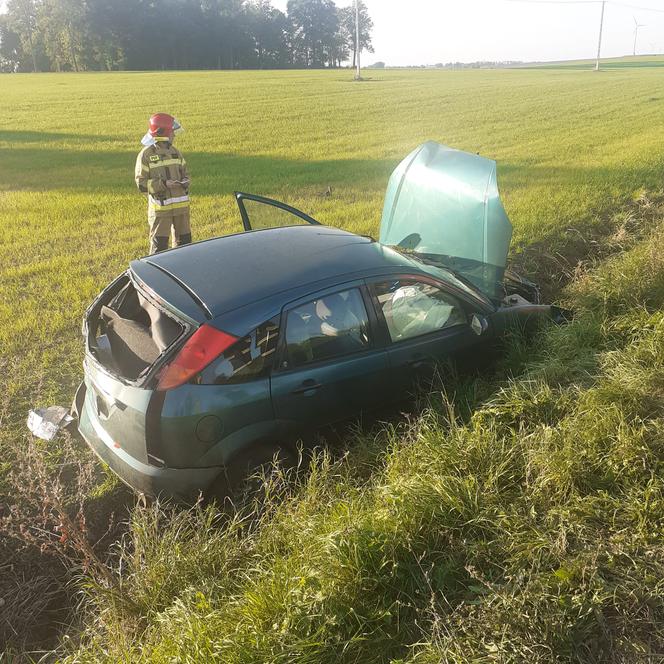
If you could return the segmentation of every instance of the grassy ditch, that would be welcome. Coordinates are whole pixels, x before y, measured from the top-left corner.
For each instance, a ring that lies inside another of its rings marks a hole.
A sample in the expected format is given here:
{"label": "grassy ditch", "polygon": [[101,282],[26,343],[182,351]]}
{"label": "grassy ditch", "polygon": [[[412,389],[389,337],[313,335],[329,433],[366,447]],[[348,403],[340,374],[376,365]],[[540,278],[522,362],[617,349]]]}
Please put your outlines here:
{"label": "grassy ditch", "polygon": [[[200,662],[468,662],[515,661],[644,662],[664,649],[664,381],[664,272],[662,208],[650,203],[633,233],[617,229],[623,249],[582,274],[567,287],[563,298],[579,312],[572,325],[544,330],[527,352],[517,339],[496,383],[429,397],[429,407],[415,420],[383,429],[375,438],[361,437],[345,458],[334,461],[322,453],[296,483],[272,480],[265,499],[229,521],[209,508],[172,513],[154,507],[134,509],[129,537],[121,547],[119,587],[112,593],[90,584],[87,634],[65,661]],[[466,418],[457,414],[460,400],[473,407]]]}

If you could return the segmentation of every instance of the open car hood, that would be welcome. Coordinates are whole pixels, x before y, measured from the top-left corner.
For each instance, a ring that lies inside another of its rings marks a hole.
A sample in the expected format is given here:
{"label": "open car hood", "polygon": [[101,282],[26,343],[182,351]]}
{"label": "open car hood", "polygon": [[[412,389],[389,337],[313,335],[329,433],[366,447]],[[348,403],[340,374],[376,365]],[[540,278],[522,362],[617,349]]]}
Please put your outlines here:
{"label": "open car hood", "polygon": [[397,167],[391,176],[388,184],[380,230],[380,243],[410,251],[426,260],[439,263],[456,271],[491,298],[499,297],[512,234],[512,226],[501,202],[497,186],[496,162],[476,155],[457,150],[429,141],[414,150]]}

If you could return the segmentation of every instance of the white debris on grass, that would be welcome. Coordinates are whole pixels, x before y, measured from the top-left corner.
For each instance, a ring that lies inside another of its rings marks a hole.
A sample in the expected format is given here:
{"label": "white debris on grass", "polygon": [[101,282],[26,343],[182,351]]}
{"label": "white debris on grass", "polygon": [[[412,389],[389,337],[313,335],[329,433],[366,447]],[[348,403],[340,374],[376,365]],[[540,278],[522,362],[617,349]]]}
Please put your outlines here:
{"label": "white debris on grass", "polygon": [[34,435],[46,441],[52,441],[62,429],[68,426],[74,419],[70,414],[67,408],[60,406],[52,406],[47,408],[37,408],[29,411],[27,426]]}

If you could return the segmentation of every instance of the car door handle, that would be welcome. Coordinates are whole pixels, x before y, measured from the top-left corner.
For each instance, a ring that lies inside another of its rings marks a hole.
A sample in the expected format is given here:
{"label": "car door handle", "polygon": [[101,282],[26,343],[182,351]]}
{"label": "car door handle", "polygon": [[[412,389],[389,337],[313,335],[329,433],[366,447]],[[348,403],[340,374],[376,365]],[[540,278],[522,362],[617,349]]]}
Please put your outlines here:
{"label": "car door handle", "polygon": [[323,385],[312,380],[308,380],[303,382],[301,386],[293,390],[292,390],[291,394],[304,394],[308,392],[320,389]]}
{"label": "car door handle", "polygon": [[426,368],[430,368],[434,366],[434,362],[433,358],[422,357],[418,357],[413,359],[408,362],[409,366],[416,370]]}

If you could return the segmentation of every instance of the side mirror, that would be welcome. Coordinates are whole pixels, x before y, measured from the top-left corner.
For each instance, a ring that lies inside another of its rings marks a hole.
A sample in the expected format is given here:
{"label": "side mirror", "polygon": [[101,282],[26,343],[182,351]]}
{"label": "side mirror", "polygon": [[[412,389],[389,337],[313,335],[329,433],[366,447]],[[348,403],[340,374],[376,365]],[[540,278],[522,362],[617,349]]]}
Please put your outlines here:
{"label": "side mirror", "polygon": [[485,317],[475,314],[473,314],[471,321],[470,326],[472,330],[477,336],[481,336],[483,334],[487,331],[489,326],[488,321]]}

